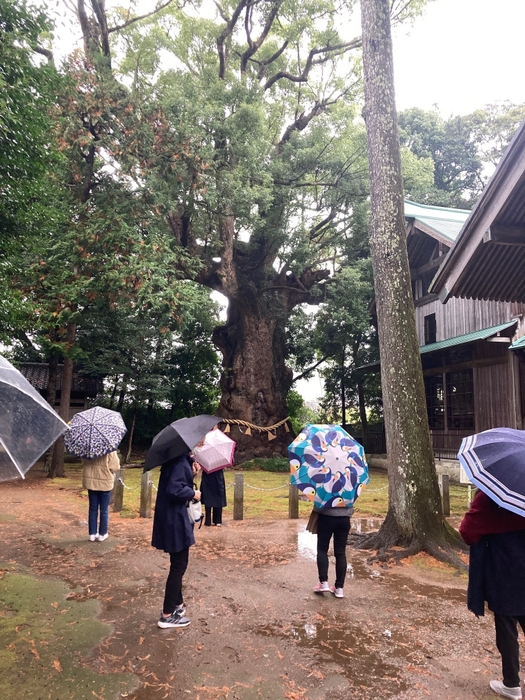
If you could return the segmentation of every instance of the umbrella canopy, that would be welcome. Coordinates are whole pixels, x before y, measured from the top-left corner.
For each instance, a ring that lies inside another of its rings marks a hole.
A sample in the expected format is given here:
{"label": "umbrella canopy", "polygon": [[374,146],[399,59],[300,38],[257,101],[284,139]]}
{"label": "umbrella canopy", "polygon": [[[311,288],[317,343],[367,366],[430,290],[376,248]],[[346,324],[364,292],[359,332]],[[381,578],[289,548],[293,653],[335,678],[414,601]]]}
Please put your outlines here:
{"label": "umbrella canopy", "polygon": [[495,428],[467,437],[463,439],[458,454],[458,459],[465,470],[470,480],[500,506],[521,516],[525,516],[525,431],[508,428]]}
{"label": "umbrella canopy", "polygon": [[220,430],[213,430],[206,434],[203,446],[193,448],[193,454],[194,458],[201,466],[204,472],[210,473],[225,467],[231,466],[233,461],[233,455],[236,443]]}
{"label": "umbrella canopy", "polygon": [[61,435],[67,429],[67,425],[40,394],[10,362],[0,356],[0,481],[22,477],[38,459]]}
{"label": "umbrella canopy", "polygon": [[341,426],[308,424],[288,447],[290,460],[291,482],[318,507],[350,507],[358,497],[362,489],[369,481],[368,468],[363,447],[352,438]]}
{"label": "umbrella canopy", "polygon": [[146,456],[144,472],[149,470],[194,449],[197,444],[204,438],[207,433],[221,421],[220,417],[202,414],[198,416],[180,419],[167,426],[154,437],[150,448]]}
{"label": "umbrella canopy", "polygon": [[110,453],[117,449],[127,430],[123,419],[120,413],[98,406],[75,414],[69,424],[69,428],[64,437],[65,447],[70,453],[78,457],[93,459]]}

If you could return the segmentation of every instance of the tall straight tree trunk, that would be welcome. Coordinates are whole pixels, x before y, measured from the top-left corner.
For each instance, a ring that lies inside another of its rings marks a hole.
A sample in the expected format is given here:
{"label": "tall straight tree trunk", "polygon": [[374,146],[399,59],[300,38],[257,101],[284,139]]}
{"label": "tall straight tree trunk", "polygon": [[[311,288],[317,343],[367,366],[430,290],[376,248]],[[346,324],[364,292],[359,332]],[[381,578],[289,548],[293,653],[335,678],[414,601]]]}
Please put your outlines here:
{"label": "tall straight tree trunk", "polygon": [[341,363],[341,379],[340,390],[341,398],[342,420],[343,427],[346,423],[346,397],[345,392],[346,392],[344,372],[345,374],[345,351],[344,348],[342,352]]}
{"label": "tall straight tree trunk", "polygon": [[[49,359],[49,372],[48,377],[47,400],[54,411],[55,407],[57,389],[58,359],[54,353]],[[45,473],[50,475],[54,449],[54,443],[48,450],[45,455],[44,462],[44,473]]]}
{"label": "tall straight tree trunk", "polygon": [[370,244],[374,278],[379,333],[382,387],[389,467],[389,507],[387,516],[373,546],[387,548],[394,544],[408,546],[411,551],[423,549],[434,553],[445,545],[445,527],[429,431],[423,377],[417,337],[405,232],[403,190],[394,91],[392,47],[389,11],[391,0],[361,0],[364,73],[365,81],[365,114],[369,159],[371,206]]}
{"label": "tall straight tree trunk", "polygon": [[[67,423],[69,420],[69,415],[71,394],[73,373],[73,360],[65,354],[63,367],[61,393],[61,400],[59,412],[60,417]],[[62,437],[56,441],[54,448],[49,477],[65,477],[64,458],[64,441]],[[66,330],[66,344],[68,350],[74,345],[76,333],[76,323],[68,323]]]}

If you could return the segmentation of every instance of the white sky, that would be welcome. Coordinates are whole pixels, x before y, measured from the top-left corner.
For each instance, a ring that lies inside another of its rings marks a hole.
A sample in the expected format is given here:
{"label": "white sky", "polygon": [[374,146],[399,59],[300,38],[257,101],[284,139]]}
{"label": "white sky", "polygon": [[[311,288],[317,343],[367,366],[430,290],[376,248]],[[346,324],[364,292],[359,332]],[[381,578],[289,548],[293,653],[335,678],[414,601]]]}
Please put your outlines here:
{"label": "white sky", "polygon": [[523,29],[525,25],[525,0],[435,0],[426,7],[424,16],[418,19],[409,30],[400,28],[394,33],[394,66],[397,109],[401,110],[411,107],[431,109],[436,103],[443,117],[466,114],[493,102],[507,100],[517,103],[525,103],[525,82],[521,73],[523,62]]}

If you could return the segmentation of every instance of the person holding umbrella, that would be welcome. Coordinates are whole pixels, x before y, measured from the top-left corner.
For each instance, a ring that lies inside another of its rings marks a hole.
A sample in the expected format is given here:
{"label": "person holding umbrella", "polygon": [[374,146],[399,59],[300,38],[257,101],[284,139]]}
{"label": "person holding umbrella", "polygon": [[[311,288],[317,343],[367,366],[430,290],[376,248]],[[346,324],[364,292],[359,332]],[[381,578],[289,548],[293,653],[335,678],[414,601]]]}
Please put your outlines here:
{"label": "person holding umbrella", "polygon": [[87,489],[89,502],[88,523],[89,541],[104,541],[108,538],[109,512],[109,505],[111,494],[114,484],[114,473],[120,469],[120,461],[116,450],[102,456],[92,459],[82,458],[82,488]]}
{"label": "person holding umbrella", "polygon": [[195,459],[199,462],[202,469],[201,484],[201,501],[205,508],[205,516],[204,525],[222,527],[222,510],[227,504],[224,474],[224,467],[231,466],[235,447],[235,442],[218,429],[214,429],[207,434],[203,442],[196,447],[193,454]]}
{"label": "person holding umbrella", "polygon": [[525,432],[498,427],[464,439],[457,455],[469,478],[479,489],[459,528],[464,540],[470,547],[469,578],[467,600],[468,608],[477,616],[484,616],[485,600],[494,616],[496,643],[501,659],[503,680],[490,680],[490,687],[498,696],[521,700],[518,630],[518,624],[525,633]]}
{"label": "person holding umbrella", "polygon": [[64,438],[65,447],[72,454],[82,459],[82,474],[83,488],[87,489],[89,502],[88,521],[89,541],[105,541],[108,537],[109,509],[110,496],[114,485],[114,473],[120,469],[119,459],[116,451],[127,430],[125,423],[120,413],[99,406],[74,414]]}
{"label": "person holding umbrella", "polygon": [[[290,459],[291,482],[314,503],[309,529],[317,535],[317,564],[319,581],[312,591],[317,594],[331,593],[338,598],[343,598],[347,566],[346,549],[354,503],[369,480],[368,470],[363,447],[358,443],[339,425],[324,425],[308,424],[288,447]],[[334,586],[328,584],[329,557],[328,550],[332,538],[336,563]]]}
{"label": "person holding umbrella", "polygon": [[169,554],[170,558],[170,568],[165,587],[163,606],[157,625],[162,629],[187,627],[191,621],[185,615],[186,610],[182,592],[182,581],[189,562],[189,549],[195,542],[193,527],[189,520],[187,505],[191,500],[200,500],[201,493],[193,487],[194,476],[198,469],[191,456],[191,452],[210,430],[218,424],[220,417],[201,415],[196,417],[179,419],[165,428],[154,438],[145,460],[144,472],[160,464],[161,468],[154,515],[152,539],[152,546]]}

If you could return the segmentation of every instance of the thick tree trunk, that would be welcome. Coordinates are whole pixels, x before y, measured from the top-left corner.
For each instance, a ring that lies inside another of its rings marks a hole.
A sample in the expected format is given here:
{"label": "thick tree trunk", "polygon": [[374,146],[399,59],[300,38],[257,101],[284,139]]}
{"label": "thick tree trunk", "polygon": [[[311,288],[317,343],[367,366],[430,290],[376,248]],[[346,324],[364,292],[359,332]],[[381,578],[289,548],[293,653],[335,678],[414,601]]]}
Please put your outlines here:
{"label": "thick tree trunk", "polygon": [[[217,413],[223,418],[241,420],[263,428],[273,425],[286,418],[286,397],[292,382],[292,372],[285,366],[284,345],[284,333],[278,322],[263,310],[247,303],[230,300],[227,324],[215,329],[213,339],[223,356],[223,373],[221,379],[222,396]],[[231,437],[237,441],[236,462],[258,457],[268,457],[286,454],[286,448],[292,438],[283,425],[269,435],[251,428],[247,435],[246,428],[233,425],[231,429]]]}
{"label": "thick tree trunk", "polygon": [[443,542],[445,528],[429,432],[421,364],[417,337],[405,232],[403,194],[393,81],[392,47],[389,16],[390,0],[361,0],[365,94],[365,117],[368,142],[372,215],[370,236],[379,332],[382,386],[389,467],[389,513],[376,544],[389,546],[395,544],[426,546],[427,542]]}

